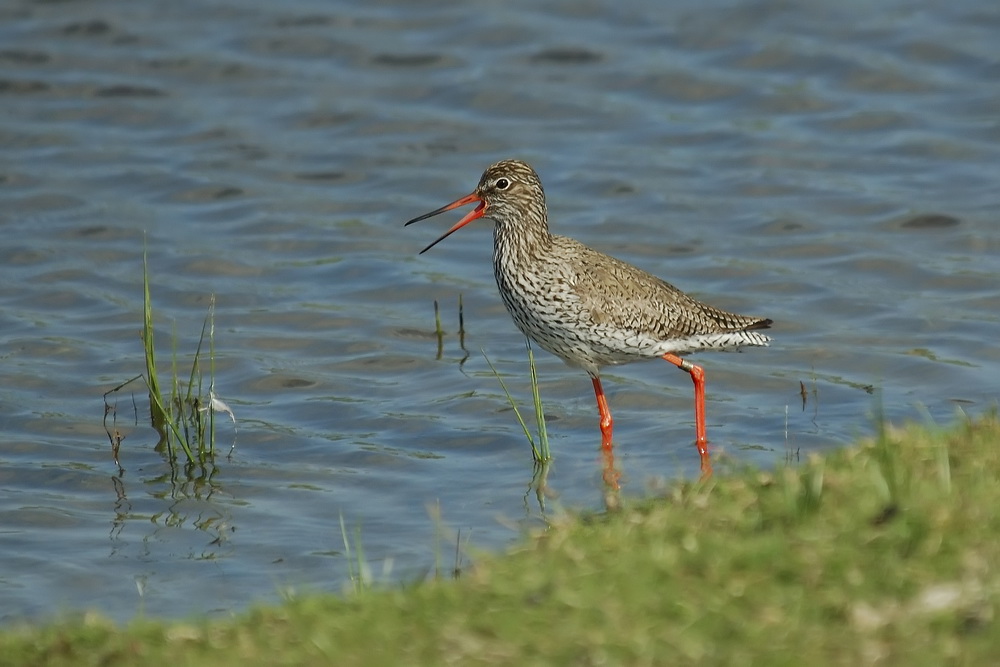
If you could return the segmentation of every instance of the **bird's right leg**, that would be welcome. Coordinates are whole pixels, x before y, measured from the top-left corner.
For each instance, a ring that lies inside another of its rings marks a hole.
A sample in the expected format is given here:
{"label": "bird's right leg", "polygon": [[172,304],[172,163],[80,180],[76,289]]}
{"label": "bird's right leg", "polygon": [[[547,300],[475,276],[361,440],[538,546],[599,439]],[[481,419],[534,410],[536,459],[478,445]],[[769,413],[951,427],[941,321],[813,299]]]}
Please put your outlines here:
{"label": "bird's right leg", "polygon": [[600,425],[602,436],[602,452],[604,461],[603,480],[611,493],[606,500],[615,496],[620,488],[620,471],[615,467],[612,437],[613,420],[608,405],[599,377],[593,375],[592,379],[600,415]]}

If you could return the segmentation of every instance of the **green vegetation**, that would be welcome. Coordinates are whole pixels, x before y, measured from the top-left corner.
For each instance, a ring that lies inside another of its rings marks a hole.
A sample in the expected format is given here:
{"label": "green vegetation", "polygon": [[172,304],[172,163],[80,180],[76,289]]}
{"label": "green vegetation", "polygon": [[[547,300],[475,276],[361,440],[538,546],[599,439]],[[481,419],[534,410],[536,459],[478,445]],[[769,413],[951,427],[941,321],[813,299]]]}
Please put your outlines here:
{"label": "green vegetation", "polygon": [[529,376],[533,402],[537,442],[521,413],[516,402],[506,386],[501,375],[483,350],[483,356],[500,385],[522,429],[531,449],[534,467],[530,488],[533,490],[540,508],[544,513],[547,499],[551,494],[547,482],[550,466],[553,460],[548,439],[543,406],[541,400],[536,367],[530,340],[525,338],[529,367]]}
{"label": "green vegetation", "polygon": [[995,625],[1000,595],[1000,424],[995,414],[945,430],[929,427],[887,428],[874,440],[772,472],[749,469],[729,470],[706,481],[676,483],[664,496],[627,504],[613,513],[563,518],[504,555],[484,556],[457,581],[441,579],[397,589],[358,586],[345,598],[313,594],[241,613],[230,619],[169,622],[141,619],[121,628],[91,614],[41,627],[7,628],[0,636],[0,652],[6,665],[170,665],[573,664],[907,665],[994,664],[1000,659],[1000,633]]}
{"label": "green vegetation", "polygon": [[539,387],[536,367],[530,340],[525,337],[529,366],[529,375],[532,394],[537,436],[537,443],[520,411],[516,402],[507,388],[502,377],[485,353],[483,355],[492,372],[497,379],[508,401],[512,408],[530,446],[535,464],[539,466],[547,465],[552,459]]}
{"label": "green vegetation", "polygon": [[[122,437],[118,429],[108,427],[108,416],[117,417],[115,405],[108,402],[108,398],[139,379],[143,379],[148,390],[151,425],[161,436],[156,449],[164,451],[171,463],[176,463],[179,457],[178,448],[184,454],[187,464],[205,464],[215,455],[215,412],[224,412],[234,418],[229,407],[216,396],[214,388],[214,294],[211,299],[208,313],[204,322],[186,383],[180,383],[176,349],[174,351],[169,395],[163,392],[157,367],[147,261],[143,254],[143,320],[142,337],[145,361],[145,372],[123,383],[105,394],[105,423],[117,463]],[[209,348],[207,389],[202,360],[206,334]]]}

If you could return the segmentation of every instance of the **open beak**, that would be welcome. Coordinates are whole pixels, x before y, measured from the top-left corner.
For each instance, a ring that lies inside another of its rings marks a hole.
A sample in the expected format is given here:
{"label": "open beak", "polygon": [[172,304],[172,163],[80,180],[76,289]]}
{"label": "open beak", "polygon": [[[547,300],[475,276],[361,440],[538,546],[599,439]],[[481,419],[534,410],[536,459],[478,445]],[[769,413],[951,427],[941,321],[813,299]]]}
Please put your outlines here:
{"label": "open beak", "polygon": [[478,205],[441,236],[418,253],[422,254],[443,240],[462,227],[475,220],[483,216],[486,208],[486,203],[476,192],[469,195],[433,211],[410,220],[406,222],[404,226],[435,216],[442,213],[471,203],[478,202]]}

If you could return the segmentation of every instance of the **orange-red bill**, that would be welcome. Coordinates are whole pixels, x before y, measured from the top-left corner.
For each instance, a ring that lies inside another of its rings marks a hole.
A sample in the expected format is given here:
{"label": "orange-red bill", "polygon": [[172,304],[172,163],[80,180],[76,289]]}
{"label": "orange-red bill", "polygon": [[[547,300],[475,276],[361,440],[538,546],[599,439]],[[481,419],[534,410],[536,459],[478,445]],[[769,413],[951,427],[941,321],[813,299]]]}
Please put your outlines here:
{"label": "orange-red bill", "polygon": [[473,193],[447,205],[428,213],[415,218],[406,222],[404,226],[432,217],[445,212],[474,202],[478,202],[476,208],[467,214],[441,236],[418,253],[422,254],[440,242],[465,225],[483,216],[486,206],[486,204],[477,193]]}

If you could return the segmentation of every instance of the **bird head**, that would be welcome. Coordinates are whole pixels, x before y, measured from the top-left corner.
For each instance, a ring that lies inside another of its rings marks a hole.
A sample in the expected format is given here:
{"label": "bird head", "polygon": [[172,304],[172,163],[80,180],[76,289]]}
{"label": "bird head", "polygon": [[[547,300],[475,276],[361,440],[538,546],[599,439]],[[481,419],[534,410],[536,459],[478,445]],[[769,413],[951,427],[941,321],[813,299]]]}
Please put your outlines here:
{"label": "bird head", "polygon": [[485,170],[475,190],[470,194],[440,208],[405,222],[405,226],[475,202],[477,206],[437,239],[422,250],[421,254],[477,218],[489,218],[502,225],[545,224],[545,196],[539,177],[531,166],[521,160],[509,159],[495,163]]}

